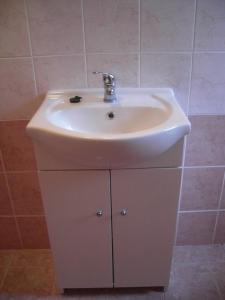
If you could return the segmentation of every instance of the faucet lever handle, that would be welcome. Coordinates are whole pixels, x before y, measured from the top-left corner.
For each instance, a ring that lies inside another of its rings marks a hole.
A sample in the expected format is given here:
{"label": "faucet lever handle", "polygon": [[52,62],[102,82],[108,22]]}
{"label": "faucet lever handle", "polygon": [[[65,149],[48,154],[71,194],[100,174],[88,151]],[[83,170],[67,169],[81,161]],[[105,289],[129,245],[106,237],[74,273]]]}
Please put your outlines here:
{"label": "faucet lever handle", "polygon": [[94,74],[102,74],[103,76],[103,80],[105,84],[108,84],[115,85],[115,76],[113,74],[105,72],[97,71],[91,72]]}

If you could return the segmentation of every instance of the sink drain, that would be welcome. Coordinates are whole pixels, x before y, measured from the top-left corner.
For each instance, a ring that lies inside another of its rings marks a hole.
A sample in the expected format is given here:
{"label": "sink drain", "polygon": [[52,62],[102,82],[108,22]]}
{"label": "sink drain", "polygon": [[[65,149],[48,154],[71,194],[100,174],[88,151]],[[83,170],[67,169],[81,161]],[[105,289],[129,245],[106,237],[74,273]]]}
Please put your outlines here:
{"label": "sink drain", "polygon": [[109,112],[108,114],[107,112],[107,115],[109,119],[113,119],[115,116],[113,112]]}

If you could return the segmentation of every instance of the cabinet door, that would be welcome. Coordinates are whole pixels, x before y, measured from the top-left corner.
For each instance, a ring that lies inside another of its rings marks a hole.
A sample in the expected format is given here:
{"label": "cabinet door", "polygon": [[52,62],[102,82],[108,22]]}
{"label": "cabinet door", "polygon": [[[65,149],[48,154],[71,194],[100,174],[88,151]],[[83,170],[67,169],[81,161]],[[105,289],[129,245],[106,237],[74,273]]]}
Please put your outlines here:
{"label": "cabinet door", "polygon": [[143,169],[141,170],[124,170],[112,171],[111,177],[112,185],[113,239],[114,261],[114,285],[117,287],[152,286],[168,286],[170,268],[175,231],[177,209],[180,185],[180,169]]}
{"label": "cabinet door", "polygon": [[[79,288],[112,287],[112,252],[111,229],[110,181],[108,171],[43,171],[39,173],[43,197],[47,218],[47,222],[50,238],[51,246],[53,251],[60,288]],[[103,212],[102,216],[97,215],[98,210]]]}

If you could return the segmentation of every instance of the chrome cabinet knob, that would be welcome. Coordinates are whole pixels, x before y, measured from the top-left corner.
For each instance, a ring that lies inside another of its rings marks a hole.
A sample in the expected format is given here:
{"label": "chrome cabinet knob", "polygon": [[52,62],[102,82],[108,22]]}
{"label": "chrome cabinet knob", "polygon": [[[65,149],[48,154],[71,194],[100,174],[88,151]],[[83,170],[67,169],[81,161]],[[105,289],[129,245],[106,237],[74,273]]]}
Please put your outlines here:
{"label": "chrome cabinet knob", "polygon": [[99,217],[101,217],[103,214],[103,210],[98,210],[100,211],[97,211],[96,215]]}
{"label": "chrome cabinet knob", "polygon": [[127,214],[127,210],[126,209],[122,209],[120,213],[122,216],[128,215]]}

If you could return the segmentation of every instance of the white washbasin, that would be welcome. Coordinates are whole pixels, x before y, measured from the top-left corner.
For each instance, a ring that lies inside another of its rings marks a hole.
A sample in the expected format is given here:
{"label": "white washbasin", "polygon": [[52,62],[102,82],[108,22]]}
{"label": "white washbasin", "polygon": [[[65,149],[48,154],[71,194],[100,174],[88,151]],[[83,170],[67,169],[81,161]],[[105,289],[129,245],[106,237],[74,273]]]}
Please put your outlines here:
{"label": "white washbasin", "polygon": [[[44,102],[29,123],[27,127],[28,132],[35,142],[36,147],[43,147],[47,152],[56,157],[63,157],[69,161],[74,165],[81,166],[101,168],[110,168],[122,166],[128,166],[132,162],[143,162],[166,151],[187,134],[190,132],[190,123],[175,99],[172,89],[117,89],[118,102],[113,104],[103,102],[103,89],[83,89],[71,91],[51,91],[47,94]],[[83,100],[79,103],[70,103],[69,98],[75,95],[81,96]]]}
{"label": "white washbasin", "polygon": [[[106,107],[101,106],[99,107],[95,106],[79,107],[73,106],[61,107],[63,108],[58,107],[52,111],[52,113],[49,117],[49,121],[57,127],[70,131],[75,132],[81,137],[96,139],[108,138],[113,139],[117,139],[130,138],[140,134],[140,131],[148,130],[164,122],[169,116],[170,112],[159,108],[151,107],[134,107],[130,106],[109,108],[107,104]],[[109,118],[109,113],[113,113],[113,118]]]}

